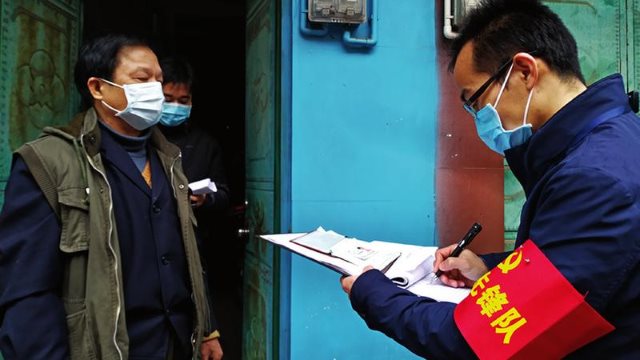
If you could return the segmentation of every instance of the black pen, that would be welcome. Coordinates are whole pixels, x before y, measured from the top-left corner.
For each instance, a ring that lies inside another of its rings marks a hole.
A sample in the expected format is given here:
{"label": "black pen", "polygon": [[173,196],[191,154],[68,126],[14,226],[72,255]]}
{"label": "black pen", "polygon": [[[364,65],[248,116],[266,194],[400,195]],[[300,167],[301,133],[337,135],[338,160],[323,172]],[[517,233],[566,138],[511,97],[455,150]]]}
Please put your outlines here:
{"label": "black pen", "polygon": [[[469,245],[478,233],[482,230],[482,226],[478,223],[474,223],[462,239],[458,242],[456,247],[448,257],[458,257],[464,248]],[[442,275],[443,271],[438,269],[435,274],[437,278]]]}

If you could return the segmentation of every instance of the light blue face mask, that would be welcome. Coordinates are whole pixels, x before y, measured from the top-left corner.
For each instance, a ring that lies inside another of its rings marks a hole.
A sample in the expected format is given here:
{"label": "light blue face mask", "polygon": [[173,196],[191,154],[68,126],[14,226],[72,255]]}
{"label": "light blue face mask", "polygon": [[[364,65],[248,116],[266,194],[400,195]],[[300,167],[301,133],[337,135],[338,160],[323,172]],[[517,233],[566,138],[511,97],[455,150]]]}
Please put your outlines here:
{"label": "light blue face mask", "polygon": [[533,89],[530,91],[525,108],[522,125],[512,130],[505,130],[502,125],[499,114],[496,109],[513,67],[513,63],[508,72],[496,99],[495,105],[488,104],[478,111],[469,106],[465,106],[465,110],[471,114],[474,118],[475,123],[478,135],[490,149],[504,156],[504,152],[511,148],[525,143],[532,135],[532,125],[526,122],[530,103],[533,92]]}
{"label": "light blue face mask", "polygon": [[173,127],[177,126],[181,124],[189,118],[191,111],[192,106],[188,105],[184,105],[175,103],[168,103],[164,102],[162,113],[160,119],[160,123],[164,125],[169,127]]}

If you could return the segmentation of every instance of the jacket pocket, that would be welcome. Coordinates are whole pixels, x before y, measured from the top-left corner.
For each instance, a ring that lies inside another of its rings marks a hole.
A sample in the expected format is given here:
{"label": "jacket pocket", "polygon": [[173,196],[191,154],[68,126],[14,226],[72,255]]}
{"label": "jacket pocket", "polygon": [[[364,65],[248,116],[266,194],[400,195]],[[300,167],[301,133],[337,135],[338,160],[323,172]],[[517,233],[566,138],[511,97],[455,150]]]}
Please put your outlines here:
{"label": "jacket pocket", "polygon": [[58,191],[58,200],[60,207],[61,235],[60,242],[60,250],[66,253],[71,253],[88,249],[89,237],[89,206],[88,195],[85,188],[69,188]]}
{"label": "jacket pocket", "polygon": [[69,335],[69,339],[70,359],[72,360],[97,359],[91,334],[88,324],[86,313],[86,309],[81,311],[71,314],[66,317]]}
{"label": "jacket pocket", "polygon": [[66,314],[78,314],[85,307],[89,238],[89,207],[85,188],[71,188],[58,191],[58,200],[60,207],[61,233],[59,248],[64,255],[64,275],[62,279],[61,293],[64,303]]}

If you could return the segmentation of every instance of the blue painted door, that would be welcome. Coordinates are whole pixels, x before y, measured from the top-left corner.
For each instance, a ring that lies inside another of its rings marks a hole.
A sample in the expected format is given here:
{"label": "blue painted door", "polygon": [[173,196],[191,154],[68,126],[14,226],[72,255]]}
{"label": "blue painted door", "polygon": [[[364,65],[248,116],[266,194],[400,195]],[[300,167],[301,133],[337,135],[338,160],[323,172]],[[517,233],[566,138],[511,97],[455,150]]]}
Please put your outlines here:
{"label": "blue painted door", "polygon": [[[358,27],[330,23],[324,32],[305,22],[304,1],[291,0],[291,16],[291,223],[294,232],[309,231],[319,226],[365,240],[382,240],[425,245],[436,244],[435,213],[435,168],[438,91],[437,80],[435,11],[433,2],[421,0],[387,1],[369,1],[374,13],[367,23]],[[352,310],[348,299],[340,287],[338,274],[298,256],[292,256],[290,294],[290,358],[311,360],[342,359],[415,359],[415,355],[382,334],[369,330],[363,320]],[[374,38],[375,46],[355,49],[344,39],[351,36],[372,43]]]}

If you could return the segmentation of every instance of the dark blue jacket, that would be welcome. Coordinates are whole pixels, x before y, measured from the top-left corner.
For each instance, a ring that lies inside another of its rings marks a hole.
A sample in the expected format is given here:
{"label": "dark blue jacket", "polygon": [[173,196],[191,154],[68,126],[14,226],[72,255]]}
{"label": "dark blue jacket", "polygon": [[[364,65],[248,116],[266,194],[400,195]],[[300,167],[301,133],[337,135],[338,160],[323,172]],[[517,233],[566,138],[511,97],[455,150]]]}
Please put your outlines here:
{"label": "dark blue jacket", "polygon": [[[516,246],[531,238],[551,261],[597,311],[616,327],[615,331],[585,346],[569,356],[575,358],[640,359],[640,120],[629,107],[621,76],[614,75],[597,82],[559,111],[524,144],[507,151],[505,155],[512,170],[525,189],[527,197],[522,213]],[[473,358],[473,354],[453,322],[453,303],[435,303],[429,299],[418,297],[395,287],[379,272],[369,270],[354,283],[351,295],[352,304],[371,328],[379,330],[398,341],[417,354],[434,359]],[[502,253],[483,256],[488,267],[492,268],[509,254]]]}
{"label": "dark blue jacket", "polygon": [[186,255],[182,245],[179,221],[173,191],[155,151],[149,147],[147,151],[151,169],[152,187],[148,186],[128,154],[115,140],[111,132],[102,129],[101,150],[112,192],[115,221],[117,227],[122,263],[124,299],[128,335],[130,341],[129,358],[165,359],[170,332],[176,332],[177,344],[187,354],[191,352],[192,314],[194,310],[190,295],[190,283],[186,262]]}

